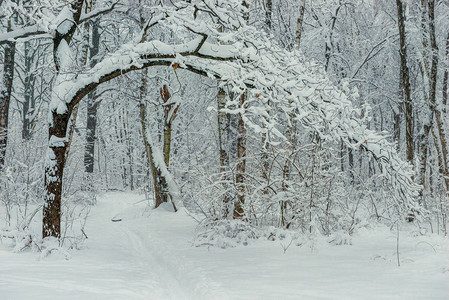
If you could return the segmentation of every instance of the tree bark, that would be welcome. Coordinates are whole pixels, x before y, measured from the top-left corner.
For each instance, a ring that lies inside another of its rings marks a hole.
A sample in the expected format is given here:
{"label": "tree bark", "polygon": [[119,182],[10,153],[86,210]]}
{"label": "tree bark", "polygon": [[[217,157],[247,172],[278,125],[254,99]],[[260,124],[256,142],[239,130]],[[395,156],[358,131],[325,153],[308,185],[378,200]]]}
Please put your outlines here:
{"label": "tree bark", "polygon": [[306,0],[302,0],[302,4],[300,8],[300,13],[297,22],[296,38],[295,39],[296,45],[296,49],[299,49],[300,47],[300,43],[301,39],[303,22],[305,9]]}
{"label": "tree bark", "polygon": [[272,30],[272,3],[273,5],[272,0],[265,0],[265,10],[266,20],[266,24],[268,28],[268,31],[271,32]]}
{"label": "tree bark", "polygon": [[[93,91],[88,94],[87,105],[87,114],[86,137],[86,142],[84,154],[84,164],[85,172],[87,176],[88,183],[90,184],[92,175],[94,171],[94,160],[95,148],[96,134],[97,116],[98,100],[95,91]],[[92,67],[96,64],[98,60],[97,56],[99,52],[100,37],[98,21],[94,21],[91,26],[92,30],[92,40],[90,50],[90,66]]]}
{"label": "tree bark", "polygon": [[[59,239],[61,235],[61,205],[62,189],[63,173],[66,160],[65,158],[67,145],[67,126],[74,107],[79,102],[67,104],[67,111],[63,113],[58,113],[56,108],[51,111],[51,118],[49,126],[49,145],[45,165],[45,174],[44,178],[46,191],[43,212],[42,237],[55,237]],[[63,40],[69,45],[75,31],[81,15],[84,0],[76,0],[71,3],[71,8],[73,12],[73,21],[70,28],[62,33],[56,30],[53,40],[53,55],[57,77],[62,72],[66,72],[69,70],[61,70],[61,63],[58,50]]]}
{"label": "tree bark", "polygon": [[[4,46],[4,58],[3,75],[3,79],[2,86],[0,92],[0,172],[2,171],[5,161],[6,150],[8,139],[8,130],[9,108],[10,104],[13,81],[14,73],[15,51],[15,42],[6,42]],[[11,29],[11,20],[9,20],[8,25],[8,31],[12,30]]]}
{"label": "tree bark", "polygon": [[[238,118],[238,131],[237,148],[238,162],[236,170],[236,186],[238,194],[237,195],[237,200],[234,207],[234,219],[242,219],[244,215],[244,208],[246,188],[244,183],[245,179],[246,167],[246,144],[247,140],[246,129],[241,113],[239,113]],[[247,97],[247,90],[240,97],[240,108],[244,108]]]}
{"label": "tree bark", "polygon": [[406,44],[405,21],[405,13],[404,15],[402,0],[396,0],[398,19],[398,28],[400,40],[400,52],[402,75],[403,84],[404,92],[405,110],[406,128],[406,156],[407,160],[410,164],[414,165],[414,138],[413,115],[413,109],[411,95],[411,90],[409,70],[407,63],[407,49]]}
{"label": "tree bark", "polygon": [[70,113],[60,114],[53,112],[53,122],[49,128],[49,146],[46,160],[45,173],[46,199],[43,209],[43,229],[42,234],[43,238],[52,236],[53,237],[60,238],[61,230],[61,208],[62,186],[63,175],[66,159],[65,157],[66,153],[67,141],[66,136]]}
{"label": "tree bark", "polygon": [[[444,117],[447,110],[447,106],[449,87],[449,66],[446,66],[443,78],[443,88],[442,92],[443,112],[443,117]],[[448,58],[449,56],[449,32],[448,32],[446,40],[446,46],[445,57]]]}
{"label": "tree bark", "polygon": [[223,208],[219,216],[225,220],[228,216],[231,210],[229,206],[230,201],[232,201],[232,197],[230,193],[230,187],[228,182],[230,182],[229,173],[229,165],[230,161],[229,156],[229,125],[230,117],[227,113],[223,111],[226,106],[226,93],[223,88],[219,88],[217,95],[217,102],[218,112],[217,114],[218,132],[219,160],[220,160],[220,171],[221,175],[222,185],[224,189],[224,194],[222,200],[223,204]]}
{"label": "tree bark", "polygon": [[[428,0],[429,25],[430,43],[432,54],[432,58],[430,78],[429,97],[429,101],[434,111],[436,125],[438,132],[441,148],[441,152],[439,152],[442,156],[441,160],[442,162],[441,166],[443,169],[439,171],[443,174],[446,185],[446,191],[448,191],[449,185],[448,155],[446,136],[445,133],[440,109],[436,100],[436,91],[439,56],[439,51],[436,40],[435,27],[435,0]],[[438,147],[438,143],[434,146]]]}
{"label": "tree bark", "polygon": [[141,123],[143,140],[147,157],[150,167],[153,180],[155,207],[156,208],[163,203],[169,202],[170,198],[168,185],[166,180],[161,171],[158,165],[154,159],[153,146],[147,137],[146,116],[146,106],[144,102],[144,99],[146,95],[147,83],[146,76],[148,71],[144,71],[140,91],[141,96],[139,105],[140,111],[140,119]]}
{"label": "tree bark", "polygon": [[399,80],[398,95],[397,112],[394,111],[394,127],[393,138],[396,143],[396,149],[399,153],[400,149],[400,144],[401,128],[400,128],[402,113],[403,115],[403,82],[402,75],[403,77],[402,65],[400,65]]}
{"label": "tree bark", "polygon": [[31,137],[33,128],[35,124],[35,97],[34,93],[35,75],[32,71],[32,67],[34,56],[36,52],[31,53],[31,45],[29,41],[24,42],[24,52],[25,66],[24,70],[25,74],[24,83],[24,101],[22,107],[22,140],[29,140]]}

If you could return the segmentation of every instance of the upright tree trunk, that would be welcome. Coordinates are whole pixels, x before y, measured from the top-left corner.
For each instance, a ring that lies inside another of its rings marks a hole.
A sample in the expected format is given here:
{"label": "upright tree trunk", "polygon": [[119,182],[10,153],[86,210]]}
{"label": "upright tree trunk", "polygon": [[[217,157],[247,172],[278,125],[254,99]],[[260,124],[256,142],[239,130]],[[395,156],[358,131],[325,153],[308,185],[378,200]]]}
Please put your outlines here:
{"label": "upright tree trunk", "polygon": [[[328,71],[333,45],[333,36],[336,23],[338,16],[338,14],[343,4],[339,3],[337,8],[336,9],[334,14],[331,19],[331,27],[329,31],[329,35],[326,41],[325,46],[325,70]],[[302,28],[302,23],[301,26]]]}
{"label": "upright tree trunk", "polygon": [[297,22],[297,27],[295,40],[296,44],[296,48],[298,49],[300,48],[300,44],[302,32],[303,23],[305,8],[306,0],[302,0],[302,4],[300,8],[300,13]]}
{"label": "upright tree trunk", "polygon": [[[443,119],[445,116],[445,114],[447,110],[447,105],[449,89],[449,66],[446,66],[443,79],[442,101],[443,103]],[[446,46],[445,57],[448,58],[449,56],[449,32],[448,32],[446,40]]]}
{"label": "upright tree trunk", "polygon": [[49,146],[47,154],[47,163],[45,167],[46,200],[43,209],[43,230],[42,234],[43,238],[51,236],[59,238],[61,233],[61,208],[62,186],[63,175],[66,159],[67,140],[66,136],[70,113],[60,114],[52,112],[53,121],[49,128]]}
{"label": "upright tree trunk", "polygon": [[403,80],[402,76],[403,76],[402,66],[401,64],[399,75],[399,80],[398,97],[397,112],[394,112],[394,129],[393,136],[394,140],[396,143],[396,148],[399,153],[400,150],[400,138],[401,130],[400,126],[401,122],[401,118],[403,111],[402,106],[403,108]]}
{"label": "upright tree trunk", "polygon": [[402,76],[404,92],[405,109],[406,129],[406,156],[407,160],[410,164],[414,164],[414,138],[413,115],[413,109],[411,95],[411,90],[409,70],[407,63],[407,49],[406,44],[405,21],[405,14],[403,8],[402,0],[396,0],[397,7],[398,21],[398,27],[400,42],[400,48],[401,68],[403,73]]}
{"label": "upright tree trunk", "polygon": [[164,103],[164,121],[163,142],[163,146],[164,162],[168,170],[170,159],[171,143],[172,129],[173,123],[177,115],[178,107],[178,103],[170,103],[171,96],[166,85],[161,88],[160,93]]}
{"label": "upright tree trunk", "polygon": [[[287,151],[286,160],[284,164],[283,171],[282,191],[286,192],[288,188],[289,184],[291,169],[291,160],[294,156],[294,154],[296,143],[296,126],[295,115],[296,111],[293,109],[288,115],[288,119],[286,133],[285,135],[288,143],[286,147]],[[300,50],[300,43],[302,32],[302,25],[304,16],[305,6],[305,0],[303,0],[302,5],[300,9],[300,14],[297,21],[297,29],[296,33],[295,46],[296,50]],[[284,226],[289,227],[291,222],[287,218],[288,211],[287,210],[287,205],[288,201],[284,199],[280,202],[281,216],[281,225]],[[289,104],[292,105],[291,101]],[[343,167],[343,160],[342,165]]]}
{"label": "upright tree trunk", "polygon": [[[91,184],[92,176],[94,169],[94,162],[95,148],[96,134],[97,116],[98,100],[95,91],[93,91],[88,94],[87,105],[87,114],[86,137],[86,141],[84,155],[84,166],[88,184]],[[99,52],[100,37],[99,30],[99,26],[98,21],[94,21],[91,26],[92,30],[92,40],[90,50],[90,63],[91,67],[95,65],[98,60],[97,56]]]}
{"label": "upright tree trunk", "polygon": [[223,201],[223,208],[219,216],[225,220],[228,216],[231,210],[229,206],[230,201],[232,201],[232,196],[230,192],[230,188],[229,183],[231,179],[229,177],[229,165],[230,161],[229,152],[229,142],[230,130],[229,126],[230,120],[231,115],[230,115],[223,111],[226,106],[226,93],[223,88],[219,88],[217,96],[217,104],[218,112],[217,116],[218,130],[218,143],[219,149],[220,169],[222,185],[224,189]]}
{"label": "upright tree trunk", "polygon": [[273,26],[272,25],[272,0],[265,0],[265,4],[266,24],[268,28],[269,31],[271,31]]}
{"label": "upright tree trunk", "polygon": [[[15,51],[15,42],[7,42],[4,46],[4,55],[3,78],[2,87],[0,87],[0,172],[2,171],[5,161],[6,150],[8,138],[8,130],[9,108],[11,96],[14,73]],[[9,20],[8,25],[8,31],[11,30],[11,20]]]}
{"label": "upright tree trunk", "polygon": [[[234,207],[234,219],[239,219],[243,218],[244,214],[244,210],[243,206],[245,202],[245,198],[246,188],[245,184],[246,162],[246,148],[247,136],[246,129],[241,113],[239,113],[238,124],[238,131],[237,148],[238,162],[236,170],[236,187],[238,192],[237,196],[237,200]],[[240,97],[240,108],[244,108],[247,97],[247,90]]]}
{"label": "upright tree trunk", "polygon": [[32,53],[30,42],[26,41],[24,44],[24,60],[25,58],[24,69],[25,74],[24,83],[24,96],[22,108],[22,140],[29,140],[31,137],[35,122],[35,98],[34,93],[35,75],[32,71],[33,60],[35,51]]}
{"label": "upright tree trunk", "polygon": [[[446,185],[446,191],[449,191],[449,181],[448,158],[448,153],[446,137],[443,124],[440,108],[436,100],[436,91],[437,79],[439,56],[439,51],[436,40],[435,27],[435,0],[428,0],[429,12],[429,24],[430,44],[432,52],[432,58],[430,78],[429,96],[429,100],[435,115],[435,120],[438,132],[441,148],[441,152],[442,157],[441,159],[442,163],[440,167],[443,169],[439,171],[443,174]],[[438,143],[434,146],[438,147]]]}
{"label": "upright tree trunk", "polygon": [[[246,162],[246,148],[247,134],[245,124],[243,118],[242,113],[238,113],[238,120],[237,129],[238,133],[237,144],[237,155],[238,163],[237,163],[235,180],[237,191],[237,198],[234,206],[233,219],[242,219],[244,216],[244,208],[246,189],[245,184]],[[243,15],[244,20],[248,23],[249,19],[249,4],[246,0],[242,0],[242,4],[246,9]],[[240,95],[239,107],[241,109],[245,107],[245,103],[247,99],[247,90],[245,90],[242,95]]]}

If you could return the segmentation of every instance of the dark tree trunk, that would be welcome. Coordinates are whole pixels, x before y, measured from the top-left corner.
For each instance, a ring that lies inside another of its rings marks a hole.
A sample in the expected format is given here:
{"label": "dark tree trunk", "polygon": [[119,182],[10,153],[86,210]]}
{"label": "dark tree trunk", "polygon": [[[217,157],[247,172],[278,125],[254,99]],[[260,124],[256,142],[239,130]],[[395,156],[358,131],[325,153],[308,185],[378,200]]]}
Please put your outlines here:
{"label": "dark tree trunk", "polygon": [[302,32],[303,23],[305,8],[306,0],[302,0],[302,4],[300,9],[300,13],[297,22],[297,27],[295,40],[296,44],[296,49],[298,49],[300,48],[300,44]]}
{"label": "dark tree trunk", "polygon": [[87,122],[86,141],[84,157],[84,162],[85,172],[89,175],[93,174],[94,170],[94,161],[95,145],[95,141],[97,117],[97,105],[95,96],[91,96],[96,92],[90,92],[89,95],[87,105]]}
{"label": "dark tree trunk", "polygon": [[4,46],[4,55],[3,78],[2,87],[0,91],[0,171],[2,170],[4,165],[8,138],[8,131],[9,108],[11,96],[14,73],[15,44],[16,43],[11,42],[7,42]]}
{"label": "dark tree trunk", "polygon": [[271,33],[272,27],[272,0],[266,0],[265,3],[265,8],[266,20],[266,24],[268,28],[268,29]]}
{"label": "dark tree trunk", "polygon": [[402,107],[403,97],[403,87],[402,72],[402,68],[400,68],[399,77],[398,99],[397,109],[399,111],[395,112],[394,113],[394,128],[393,137],[395,142],[397,143],[396,146],[397,151],[399,152],[400,148],[400,140],[401,130],[400,128],[401,118],[403,111]]}
{"label": "dark tree trunk", "polygon": [[429,18],[429,24],[430,44],[432,52],[432,59],[430,77],[429,100],[434,111],[436,125],[438,132],[440,143],[440,145],[436,144],[434,145],[437,147],[441,146],[441,151],[437,151],[441,157],[439,157],[441,162],[440,167],[440,171],[443,175],[444,180],[446,188],[446,191],[449,191],[449,179],[448,158],[448,154],[446,136],[443,123],[440,109],[436,100],[436,88],[438,77],[437,78],[438,69],[439,55],[439,51],[436,40],[435,27],[435,0],[429,0],[428,2],[429,12],[428,10]]}
{"label": "dark tree trunk", "polygon": [[[84,154],[84,163],[85,171],[87,175],[89,182],[91,178],[94,171],[94,160],[95,146],[96,136],[97,114],[98,100],[94,90],[88,94],[87,107],[87,119],[86,142]],[[92,30],[92,41],[90,49],[90,61],[91,66],[94,66],[98,60],[97,56],[99,52],[99,46],[100,40],[99,27],[98,22],[95,21],[91,26]]]}
{"label": "dark tree trunk", "polygon": [[45,169],[45,184],[46,188],[45,203],[43,210],[43,230],[42,234],[43,238],[52,236],[59,238],[61,233],[61,205],[62,187],[63,173],[66,160],[66,149],[67,145],[66,134],[70,113],[60,114],[53,112],[53,124],[50,125],[49,132],[49,147],[47,155],[47,161]]}
{"label": "dark tree trunk", "polygon": [[24,45],[25,51],[24,50],[25,62],[25,67],[24,90],[24,99],[22,110],[22,138],[25,140],[29,140],[31,137],[35,122],[34,118],[35,110],[35,99],[34,92],[35,76],[32,71],[32,67],[34,56],[31,52],[31,47],[30,42],[26,41]]}
{"label": "dark tree trunk", "polygon": [[[43,215],[42,234],[43,238],[52,236],[59,239],[61,236],[61,205],[62,189],[63,173],[66,160],[67,141],[67,129],[70,117],[74,106],[79,102],[75,102],[68,104],[67,112],[60,114],[55,110],[51,111],[51,120],[49,126],[49,144],[45,166],[45,174],[44,178],[46,191],[45,196],[45,203],[43,209]],[[63,34],[56,30],[53,40],[53,55],[56,72],[56,76],[58,76],[61,68],[60,61],[58,55],[58,50],[63,40],[69,45],[75,31],[80,18],[84,1],[82,0],[74,0],[71,5],[73,12],[74,24]]]}
{"label": "dark tree trunk", "polygon": [[[443,78],[443,89],[442,93],[443,93],[442,99],[443,105],[443,114],[446,114],[447,109],[446,105],[447,106],[449,87],[449,69],[448,65],[445,69],[444,75]],[[445,57],[449,57],[449,31],[446,40],[446,46]],[[442,116],[444,117],[446,115],[444,115]]]}
{"label": "dark tree trunk", "polygon": [[407,63],[407,49],[406,44],[405,21],[405,14],[403,8],[402,0],[396,0],[397,7],[398,21],[398,26],[400,42],[400,52],[402,75],[403,84],[404,92],[405,108],[406,130],[406,156],[407,160],[410,164],[414,164],[414,138],[413,115],[413,109],[411,97],[411,89],[410,82],[409,69]]}

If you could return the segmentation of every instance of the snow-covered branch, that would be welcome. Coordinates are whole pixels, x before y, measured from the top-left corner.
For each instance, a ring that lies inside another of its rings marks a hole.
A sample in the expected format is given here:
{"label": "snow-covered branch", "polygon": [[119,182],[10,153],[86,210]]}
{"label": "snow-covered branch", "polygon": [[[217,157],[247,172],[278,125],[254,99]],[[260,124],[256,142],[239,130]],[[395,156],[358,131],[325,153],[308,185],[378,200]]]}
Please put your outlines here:
{"label": "snow-covered branch", "polygon": [[103,15],[109,13],[114,10],[114,9],[119,2],[120,1],[117,1],[112,4],[111,5],[110,7],[97,9],[88,13],[86,13],[82,14],[80,18],[79,23],[82,23],[87,21],[93,18],[95,18],[101,15]]}
{"label": "snow-covered branch", "polygon": [[29,37],[36,36],[42,38],[51,38],[52,36],[45,31],[38,28],[38,26],[32,25],[34,26],[29,26],[22,28],[17,29],[9,32],[3,33],[0,34],[0,45],[7,43],[5,42],[15,41],[15,40]]}
{"label": "snow-covered branch", "polygon": [[[296,121],[304,127],[309,128],[318,133],[322,139],[338,141],[342,139],[348,146],[353,147],[355,143],[371,153],[378,162],[388,183],[394,191],[394,197],[405,211],[409,209],[419,210],[416,199],[419,186],[413,183],[411,166],[400,159],[393,144],[386,141],[385,136],[366,129],[359,110],[354,108],[348,97],[349,91],[342,91],[330,81],[322,67],[305,59],[300,52],[287,50],[279,46],[265,33],[251,26],[240,25],[241,11],[212,5],[210,1],[196,2],[187,5],[182,10],[174,10],[158,21],[160,25],[189,35],[188,42],[170,45],[158,40],[146,42],[134,41],[126,44],[89,70],[81,74],[61,73],[56,79],[50,108],[52,113],[63,114],[72,109],[82,98],[99,85],[128,72],[154,66],[176,66],[194,73],[220,80],[222,85],[228,86],[237,94],[251,89],[245,105],[231,112],[241,114],[247,126],[255,131],[272,135],[274,139],[286,140],[281,131],[283,124],[273,116],[262,115],[265,110],[265,104],[269,102],[278,107],[286,116],[294,111]],[[199,9],[227,21],[232,31],[219,31],[216,27],[194,17]],[[264,123],[263,129],[259,126],[260,122]]]}

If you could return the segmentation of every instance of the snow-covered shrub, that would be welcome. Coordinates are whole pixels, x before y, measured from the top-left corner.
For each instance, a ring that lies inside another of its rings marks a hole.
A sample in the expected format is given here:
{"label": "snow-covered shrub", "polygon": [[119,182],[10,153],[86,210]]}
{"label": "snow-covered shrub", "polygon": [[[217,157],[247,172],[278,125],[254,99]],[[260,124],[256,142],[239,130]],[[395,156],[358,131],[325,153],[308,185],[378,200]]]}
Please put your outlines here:
{"label": "snow-covered shrub", "polygon": [[223,248],[235,247],[239,245],[248,245],[251,241],[259,238],[262,234],[259,228],[255,227],[251,223],[240,220],[217,220],[215,221],[205,222],[199,225],[194,242],[194,246],[213,246]]}

